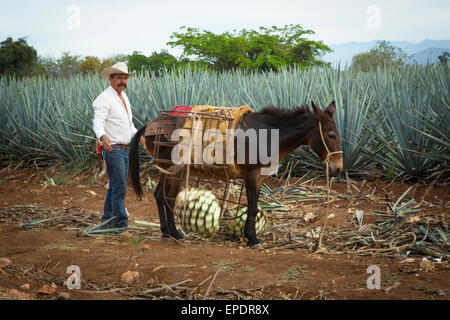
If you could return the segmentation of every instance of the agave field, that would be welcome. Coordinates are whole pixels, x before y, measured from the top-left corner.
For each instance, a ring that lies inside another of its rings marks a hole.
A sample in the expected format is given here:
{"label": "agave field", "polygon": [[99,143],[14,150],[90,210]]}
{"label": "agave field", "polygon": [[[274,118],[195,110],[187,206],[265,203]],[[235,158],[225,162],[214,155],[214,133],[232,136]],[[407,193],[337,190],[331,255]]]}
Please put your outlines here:
{"label": "agave field", "polygon": [[[135,124],[138,128],[157,115],[157,111],[179,105],[249,106],[257,110],[270,104],[289,108],[313,101],[323,107],[335,99],[338,109],[336,121],[340,131],[345,171],[351,175],[361,175],[378,174],[388,178],[419,179],[440,178],[447,179],[449,175],[448,164],[450,157],[450,89],[449,69],[443,66],[408,66],[401,69],[379,69],[375,72],[366,73],[328,68],[304,70],[294,69],[263,73],[244,73],[239,71],[218,73],[201,70],[188,70],[180,72],[166,72],[161,78],[149,73],[142,73],[130,79],[127,91],[133,110]],[[0,78],[0,129],[1,133],[0,150],[2,164],[25,167],[30,165],[51,166],[62,164],[80,165],[85,168],[95,166],[95,136],[92,129],[92,102],[109,84],[96,75],[75,77],[70,79],[34,78]],[[289,156],[283,165],[295,174],[305,170],[322,169],[322,164],[308,149],[300,148]]]}
{"label": "agave field", "polygon": [[[98,175],[95,137],[92,127],[92,101],[110,84],[96,75],[75,77],[70,79],[34,78],[0,78],[0,299],[68,299],[228,299],[232,300],[259,299],[448,299],[450,268],[449,196],[450,124],[449,69],[442,66],[409,66],[399,69],[381,69],[368,73],[336,68],[292,69],[263,73],[225,72],[219,73],[202,70],[168,71],[161,76],[144,72],[129,79],[127,91],[132,106],[135,125],[140,128],[161,111],[178,105],[249,106],[257,110],[269,105],[291,108],[313,101],[323,108],[335,99],[337,107],[335,118],[341,137],[345,174],[325,188],[324,165],[308,148],[299,148],[283,160],[278,177],[269,177],[262,187],[258,205],[267,215],[259,236],[264,245],[265,251],[247,250],[245,239],[240,236],[244,217],[222,216],[217,233],[208,238],[186,230],[183,240],[161,240],[158,210],[152,194],[158,175],[147,168],[144,198],[139,202],[131,190],[127,194],[126,205],[129,216],[129,236],[111,234],[99,228],[107,187],[107,176]],[[67,290],[67,266],[80,266],[83,290]],[[368,267],[380,267],[380,285],[376,291],[368,287]],[[230,197],[238,197],[241,190],[235,184],[230,191]],[[17,290],[27,283],[30,289]]]}

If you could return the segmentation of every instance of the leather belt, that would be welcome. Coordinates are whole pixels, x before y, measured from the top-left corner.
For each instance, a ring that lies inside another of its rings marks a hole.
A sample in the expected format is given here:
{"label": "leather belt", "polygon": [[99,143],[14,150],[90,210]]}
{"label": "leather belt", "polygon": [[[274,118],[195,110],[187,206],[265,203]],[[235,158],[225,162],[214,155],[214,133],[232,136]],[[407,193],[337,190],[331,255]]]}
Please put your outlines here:
{"label": "leather belt", "polygon": [[128,148],[127,145],[121,144],[111,144],[110,146],[113,148],[117,148],[126,149]]}

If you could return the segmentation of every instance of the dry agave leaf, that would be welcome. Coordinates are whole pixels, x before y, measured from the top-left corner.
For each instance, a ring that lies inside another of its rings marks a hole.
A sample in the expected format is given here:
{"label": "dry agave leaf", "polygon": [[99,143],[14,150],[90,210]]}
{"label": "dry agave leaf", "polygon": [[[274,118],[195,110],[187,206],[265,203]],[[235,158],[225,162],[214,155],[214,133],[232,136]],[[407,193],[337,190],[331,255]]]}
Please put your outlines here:
{"label": "dry agave leaf", "polygon": [[161,265],[157,267],[156,267],[151,271],[154,272],[155,272],[161,269],[167,267],[165,265]]}
{"label": "dry agave leaf", "polygon": [[415,259],[413,258],[407,258],[399,263],[402,263],[400,264],[407,263],[411,263],[415,262]]}
{"label": "dry agave leaf", "polygon": [[395,283],[390,286],[389,286],[385,288],[382,289],[386,292],[392,291],[391,290],[396,288],[402,283],[398,282],[395,282]]}

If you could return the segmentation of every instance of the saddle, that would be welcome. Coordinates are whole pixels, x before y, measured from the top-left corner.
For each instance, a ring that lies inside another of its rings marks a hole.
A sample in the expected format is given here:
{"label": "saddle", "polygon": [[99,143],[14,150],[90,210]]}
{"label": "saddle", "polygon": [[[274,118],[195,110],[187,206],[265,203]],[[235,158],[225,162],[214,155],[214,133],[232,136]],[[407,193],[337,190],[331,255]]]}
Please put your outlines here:
{"label": "saddle", "polygon": [[[176,129],[188,129],[192,136],[195,131],[200,129],[203,133],[210,129],[215,129],[220,131],[222,136],[223,147],[227,141],[227,130],[233,130],[238,126],[244,115],[254,112],[253,109],[245,105],[236,108],[230,107],[219,107],[204,105],[190,107],[186,106],[178,106],[167,112],[160,112],[159,116],[148,123],[145,132],[145,136],[161,136],[155,140],[161,141],[162,134],[167,141],[171,141],[172,132]],[[236,177],[240,175],[235,163],[227,163],[226,165],[222,165],[225,172],[221,175],[225,177]],[[216,136],[212,136],[210,141],[201,141],[203,148],[211,143],[215,143]],[[224,146],[222,160],[226,162],[226,150]],[[192,160],[194,163],[194,152],[192,152]],[[195,169],[199,165],[194,165]],[[194,144],[191,149],[194,150]],[[155,159],[156,163],[159,160]]]}
{"label": "saddle", "polygon": [[202,130],[214,129],[218,129],[225,135],[227,129],[235,129],[238,124],[244,115],[255,111],[253,109],[245,105],[237,108],[231,107],[220,107],[204,105],[198,105],[196,106],[179,106],[175,107],[168,112],[160,113],[159,117],[152,120],[148,123],[145,132],[145,136],[155,136],[159,134],[165,135],[170,140],[171,133],[176,129],[183,128],[191,130],[192,128],[192,119],[195,118],[202,121]]}

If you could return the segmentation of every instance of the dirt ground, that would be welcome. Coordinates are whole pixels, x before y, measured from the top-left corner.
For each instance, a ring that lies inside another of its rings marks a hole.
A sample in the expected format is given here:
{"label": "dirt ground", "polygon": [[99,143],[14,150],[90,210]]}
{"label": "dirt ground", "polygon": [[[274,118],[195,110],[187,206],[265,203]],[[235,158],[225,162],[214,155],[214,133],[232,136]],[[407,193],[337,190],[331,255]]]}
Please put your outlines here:
{"label": "dirt ground", "polygon": [[[259,251],[248,248],[242,240],[225,240],[219,237],[198,241],[162,239],[159,230],[152,230],[129,237],[119,236],[97,237],[81,236],[79,228],[37,227],[28,230],[19,227],[18,222],[2,220],[0,224],[0,258],[9,258],[10,264],[0,269],[0,299],[134,299],[146,297],[135,293],[146,287],[149,294],[161,293],[160,298],[188,298],[190,293],[192,298],[236,299],[247,298],[260,299],[450,299],[450,269],[447,261],[433,262],[430,269],[421,266],[423,255],[413,254],[406,259],[399,254],[376,254],[360,255],[338,252],[320,253],[304,248],[293,248]],[[15,171],[4,168],[0,173],[0,208],[19,208],[23,206],[46,207],[57,210],[64,208],[83,209],[95,212],[100,220],[106,191],[105,182],[94,184],[88,177],[72,179],[62,186],[45,186],[44,171]],[[334,217],[327,220],[327,230],[336,230],[355,221],[355,210],[385,210],[385,205],[355,196],[350,199],[338,199],[330,204]],[[450,194],[448,186],[416,184],[407,198],[423,201],[422,212],[448,215]],[[375,180],[370,182],[355,181],[355,194],[371,194],[376,197],[394,202],[412,185]],[[151,191],[145,191],[145,200],[139,201],[130,187],[126,199],[126,206],[131,218],[158,223],[157,208]],[[300,220],[299,225],[304,228],[322,227],[326,213],[326,205],[320,201],[313,201],[304,205],[315,214],[316,218],[309,221]],[[63,281],[69,277],[66,268],[72,265],[79,265],[83,282],[81,289],[69,290]],[[368,289],[367,280],[373,274],[366,272],[370,265],[379,266],[381,274],[381,289]],[[128,271],[137,271],[139,276],[132,284],[121,281],[122,274]],[[332,188],[336,193],[346,194],[348,185],[344,182],[334,182]],[[38,293],[42,286],[56,283],[56,293],[50,294]],[[314,180],[313,185],[324,185],[324,181]],[[30,289],[20,288],[29,283]]]}

